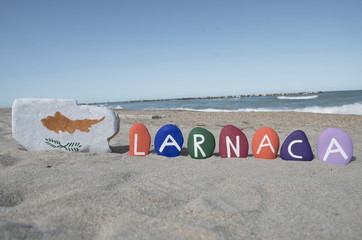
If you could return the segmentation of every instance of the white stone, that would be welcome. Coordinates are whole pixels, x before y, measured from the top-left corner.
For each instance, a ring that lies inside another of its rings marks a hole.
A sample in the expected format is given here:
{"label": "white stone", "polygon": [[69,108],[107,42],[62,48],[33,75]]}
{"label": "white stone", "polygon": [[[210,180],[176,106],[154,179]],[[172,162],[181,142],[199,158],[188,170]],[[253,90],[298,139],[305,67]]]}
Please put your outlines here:
{"label": "white stone", "polygon": [[13,137],[24,147],[30,151],[55,150],[60,150],[74,152],[94,152],[98,153],[111,152],[109,145],[109,140],[119,132],[119,119],[118,115],[106,107],[102,107],[85,105],[78,105],[77,101],[68,99],[49,99],[27,98],[22,98],[14,100],[12,108],[12,125]]}

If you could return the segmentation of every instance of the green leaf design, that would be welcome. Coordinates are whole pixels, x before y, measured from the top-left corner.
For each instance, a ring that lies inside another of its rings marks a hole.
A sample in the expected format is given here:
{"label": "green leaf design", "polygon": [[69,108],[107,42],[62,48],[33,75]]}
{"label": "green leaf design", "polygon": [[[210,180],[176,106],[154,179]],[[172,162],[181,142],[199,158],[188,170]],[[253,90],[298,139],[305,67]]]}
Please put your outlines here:
{"label": "green leaf design", "polygon": [[78,150],[83,146],[78,142],[68,142],[68,143],[64,145],[58,140],[57,140],[50,138],[45,138],[45,143],[49,146],[53,148],[64,149],[67,151],[76,152],[80,151]]}

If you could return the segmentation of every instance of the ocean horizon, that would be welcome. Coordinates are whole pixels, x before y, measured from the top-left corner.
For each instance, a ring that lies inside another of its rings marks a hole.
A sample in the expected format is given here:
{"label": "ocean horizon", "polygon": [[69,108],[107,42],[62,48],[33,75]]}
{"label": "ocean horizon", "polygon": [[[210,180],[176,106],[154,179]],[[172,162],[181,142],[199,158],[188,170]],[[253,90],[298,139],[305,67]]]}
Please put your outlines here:
{"label": "ocean horizon", "polygon": [[362,90],[348,90],[346,91],[327,91],[321,92],[295,93],[262,94],[252,95],[228,96],[202,97],[189,98],[167,99],[146,100],[132,101],[125,101],[100,103],[96,103],[96,105],[104,106],[115,109],[140,110],[181,110],[192,111],[215,112],[303,112],[334,114],[345,114],[362,115]]}

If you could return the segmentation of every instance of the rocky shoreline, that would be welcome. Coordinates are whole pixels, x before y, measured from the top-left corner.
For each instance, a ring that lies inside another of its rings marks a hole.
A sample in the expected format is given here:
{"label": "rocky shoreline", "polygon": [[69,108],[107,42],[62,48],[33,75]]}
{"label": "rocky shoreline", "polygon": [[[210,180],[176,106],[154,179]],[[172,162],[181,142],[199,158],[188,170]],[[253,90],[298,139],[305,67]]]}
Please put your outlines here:
{"label": "rocky shoreline", "polygon": [[151,99],[141,100],[137,100],[123,101],[127,103],[144,102],[156,102],[163,101],[182,100],[188,100],[207,99],[213,99],[232,98],[236,98],[251,97],[270,96],[283,96],[298,95],[302,95],[319,94],[323,92],[321,91],[311,91],[307,92],[303,92],[285,93],[281,93],[261,94],[253,94],[237,95],[217,96],[194,97],[182,98],[161,99]]}

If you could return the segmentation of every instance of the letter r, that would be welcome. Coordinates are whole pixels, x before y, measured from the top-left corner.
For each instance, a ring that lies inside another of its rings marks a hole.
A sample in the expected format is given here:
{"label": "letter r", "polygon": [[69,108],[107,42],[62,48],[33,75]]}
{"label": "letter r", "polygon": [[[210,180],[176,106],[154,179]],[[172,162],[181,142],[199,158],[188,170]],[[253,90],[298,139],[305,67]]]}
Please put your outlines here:
{"label": "letter r", "polygon": [[[204,151],[203,150],[200,145],[205,142],[205,137],[201,134],[195,134],[193,135],[194,145],[194,152],[196,159],[198,156],[198,150],[199,150],[202,156],[205,157],[206,157],[206,155]],[[197,141],[197,138],[199,138],[202,140]]]}

